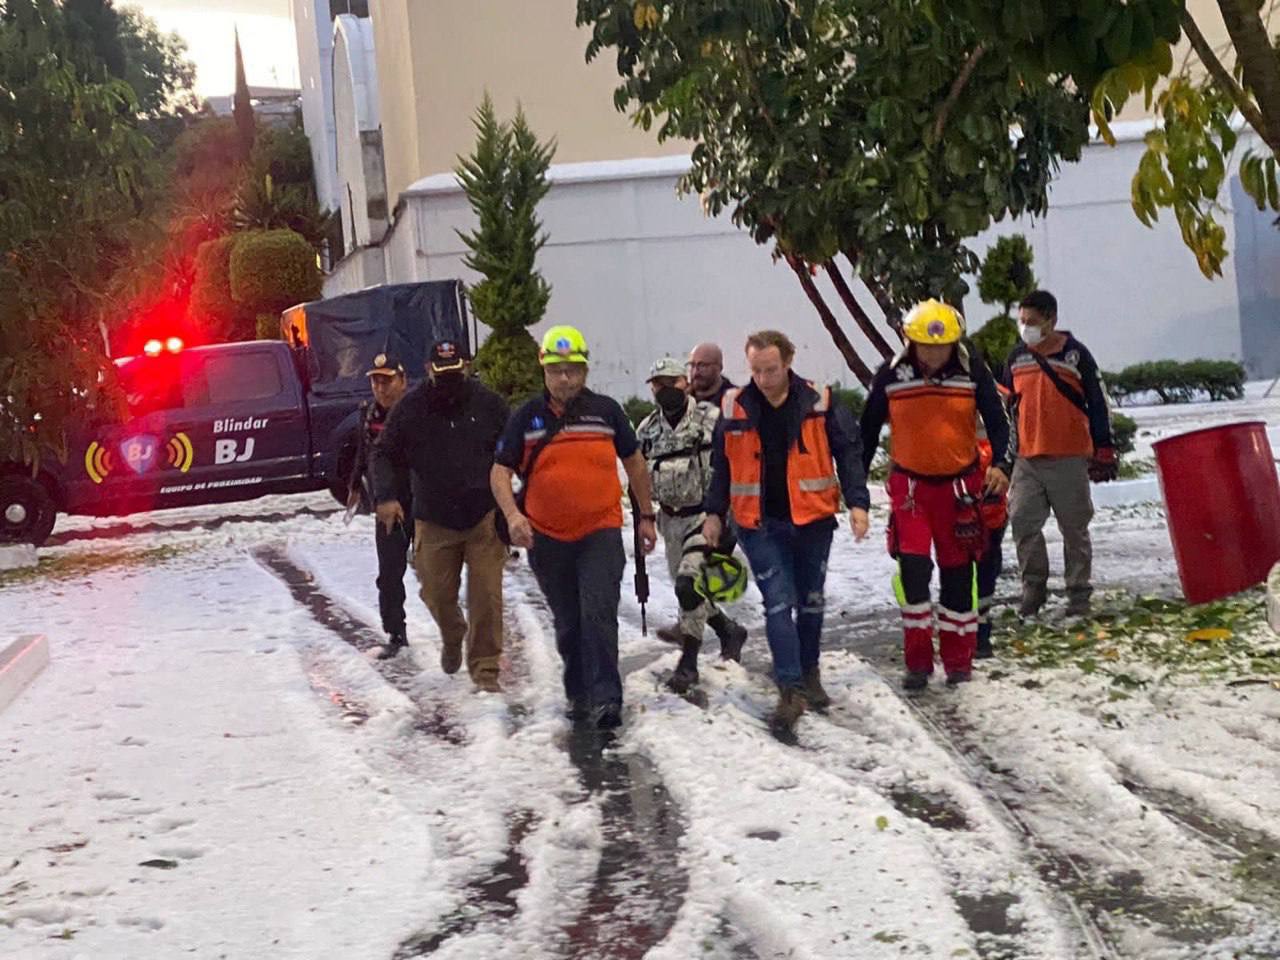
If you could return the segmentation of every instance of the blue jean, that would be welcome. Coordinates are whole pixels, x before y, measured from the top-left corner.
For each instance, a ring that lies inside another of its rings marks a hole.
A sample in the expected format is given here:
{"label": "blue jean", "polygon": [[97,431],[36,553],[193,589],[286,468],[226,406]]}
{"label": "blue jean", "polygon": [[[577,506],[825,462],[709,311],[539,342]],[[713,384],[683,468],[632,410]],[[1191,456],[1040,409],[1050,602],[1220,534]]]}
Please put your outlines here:
{"label": "blue jean", "polygon": [[829,520],[801,526],[766,517],[757,529],[734,527],[763,598],[767,637],[773,661],[774,677],[780,688],[799,686],[804,674],[818,666],[824,611],[824,586],[834,526]]}
{"label": "blue jean", "polygon": [[592,706],[622,702],[622,686],[618,664],[618,609],[625,558],[620,529],[609,528],[568,543],[535,532],[533,548],[528,553],[529,562],[553,615],[557,647],[563,661],[563,683],[569,701]]}

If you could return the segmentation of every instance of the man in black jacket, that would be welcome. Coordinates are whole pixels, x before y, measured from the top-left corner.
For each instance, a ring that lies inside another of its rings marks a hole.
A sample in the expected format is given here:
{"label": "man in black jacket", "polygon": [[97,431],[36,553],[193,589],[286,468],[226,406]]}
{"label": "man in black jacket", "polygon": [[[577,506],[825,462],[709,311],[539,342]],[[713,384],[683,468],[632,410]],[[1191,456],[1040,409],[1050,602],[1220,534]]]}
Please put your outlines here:
{"label": "man in black jacket", "polygon": [[[414,516],[414,564],[421,586],[421,596],[442,633],[441,667],[448,675],[458,671],[465,657],[471,677],[480,691],[499,692],[498,668],[502,645],[502,578],[507,552],[497,533],[489,477],[495,448],[509,413],[506,402],[467,374],[469,361],[457,343],[442,340],[433,347],[428,364],[429,379],[409,393],[397,407],[372,455],[374,491],[379,521],[390,530],[405,514],[396,492],[406,475],[411,479]],[[458,601],[463,565],[467,568],[467,617],[463,615]]]}
{"label": "man in black jacket", "polygon": [[[373,499],[371,459],[391,411],[405,395],[407,387],[405,369],[396,356],[381,352],[375,357],[372,369],[367,372],[374,400],[362,406],[362,424],[353,471],[349,481],[348,507],[354,509],[365,495]],[[402,522],[386,526],[380,523],[376,525],[375,540],[378,562],[377,586],[381,623],[389,639],[377,651],[378,658],[383,659],[393,656],[407,644],[404,607],[405,599],[404,579],[412,537],[412,527]],[[394,497],[412,511],[409,485],[406,477],[397,483]]]}

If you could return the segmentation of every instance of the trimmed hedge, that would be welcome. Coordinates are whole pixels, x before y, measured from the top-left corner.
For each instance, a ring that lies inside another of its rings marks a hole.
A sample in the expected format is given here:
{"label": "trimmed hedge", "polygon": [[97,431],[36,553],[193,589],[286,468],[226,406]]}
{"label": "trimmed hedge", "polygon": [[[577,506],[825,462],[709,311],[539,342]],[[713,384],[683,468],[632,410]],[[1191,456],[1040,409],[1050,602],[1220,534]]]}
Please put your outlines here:
{"label": "trimmed hedge", "polygon": [[1111,425],[1113,445],[1118,455],[1122,457],[1133,452],[1134,448],[1134,440],[1137,430],[1137,424],[1135,420],[1122,414],[1113,414],[1111,418]]}
{"label": "trimmed hedge", "polygon": [[631,396],[622,405],[624,411],[634,426],[638,426],[643,419],[656,409],[656,404],[650,400],[635,396]]}
{"label": "trimmed hedge", "polygon": [[541,390],[544,382],[537,343],[527,330],[520,329],[513,333],[491,333],[477,352],[474,364],[476,374],[484,384],[504,398],[511,406],[517,406]]}
{"label": "trimmed hedge", "polygon": [[1117,373],[1108,373],[1103,375],[1110,393],[1118,403],[1142,394],[1153,393],[1165,404],[1190,402],[1201,398],[1213,401],[1243,399],[1246,376],[1243,366],[1235,361],[1217,361],[1201,359],[1187,362],[1168,360],[1147,362],[1133,365]]}
{"label": "trimmed hedge", "polygon": [[321,293],[322,277],[316,261],[315,251],[303,236],[291,230],[283,229],[236,234],[230,255],[229,276],[231,295],[240,304],[258,314],[279,311],[299,303],[318,299]]}

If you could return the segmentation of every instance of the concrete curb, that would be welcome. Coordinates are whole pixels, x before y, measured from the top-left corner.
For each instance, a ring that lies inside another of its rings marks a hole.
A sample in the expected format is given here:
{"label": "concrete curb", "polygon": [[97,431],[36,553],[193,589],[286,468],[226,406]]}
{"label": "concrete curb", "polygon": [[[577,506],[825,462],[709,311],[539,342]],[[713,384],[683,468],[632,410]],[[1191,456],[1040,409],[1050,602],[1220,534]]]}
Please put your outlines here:
{"label": "concrete curb", "polygon": [[1268,621],[1275,632],[1280,633],[1280,563],[1277,563],[1272,569],[1268,578],[1266,586]]}
{"label": "concrete curb", "polygon": [[48,665],[50,659],[47,639],[42,635],[24,635],[10,641],[0,648],[0,712],[13,702],[30,681]]}
{"label": "concrete curb", "polygon": [[38,562],[37,550],[32,544],[5,544],[0,546],[0,570],[7,570],[20,569],[35,566]]}

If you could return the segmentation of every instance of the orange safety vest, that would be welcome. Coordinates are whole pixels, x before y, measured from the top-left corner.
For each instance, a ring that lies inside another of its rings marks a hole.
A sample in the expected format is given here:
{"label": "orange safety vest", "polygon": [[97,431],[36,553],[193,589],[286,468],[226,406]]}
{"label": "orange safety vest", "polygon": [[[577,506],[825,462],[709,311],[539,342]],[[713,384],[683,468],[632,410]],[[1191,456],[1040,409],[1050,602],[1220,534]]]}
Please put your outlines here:
{"label": "orange safety vest", "polygon": [[[791,444],[787,460],[787,478],[792,522],[797,525],[806,525],[835,515],[839,512],[840,490],[825,427],[825,418],[831,404],[830,388],[816,388],[819,394],[819,400],[803,419],[799,441]],[[755,529],[761,525],[763,515],[762,498],[763,461],[761,439],[739,399],[743,388],[733,388],[726,392],[722,400],[725,452],[730,467],[730,501],[733,518],[742,528]]]}
{"label": "orange safety vest", "polygon": [[948,376],[940,380],[920,378],[909,362],[904,360],[897,368],[900,379],[890,382],[886,389],[889,411],[891,459],[896,466],[913,475],[924,477],[955,477],[967,472],[978,459],[978,416],[975,382],[966,374]]}

